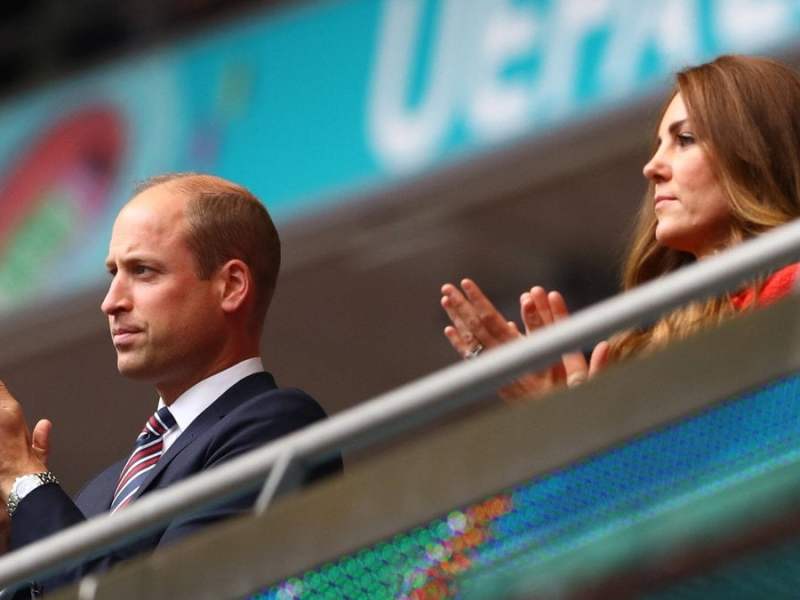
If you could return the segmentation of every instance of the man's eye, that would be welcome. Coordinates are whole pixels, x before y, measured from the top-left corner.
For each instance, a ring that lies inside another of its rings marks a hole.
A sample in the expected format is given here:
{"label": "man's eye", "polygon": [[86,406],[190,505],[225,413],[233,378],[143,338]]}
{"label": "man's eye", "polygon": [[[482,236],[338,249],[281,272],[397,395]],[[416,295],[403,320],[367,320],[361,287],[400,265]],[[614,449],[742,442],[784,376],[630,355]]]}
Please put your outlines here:
{"label": "man's eye", "polygon": [[136,265],[132,270],[134,274],[139,275],[144,275],[149,274],[152,270],[151,268],[143,265]]}

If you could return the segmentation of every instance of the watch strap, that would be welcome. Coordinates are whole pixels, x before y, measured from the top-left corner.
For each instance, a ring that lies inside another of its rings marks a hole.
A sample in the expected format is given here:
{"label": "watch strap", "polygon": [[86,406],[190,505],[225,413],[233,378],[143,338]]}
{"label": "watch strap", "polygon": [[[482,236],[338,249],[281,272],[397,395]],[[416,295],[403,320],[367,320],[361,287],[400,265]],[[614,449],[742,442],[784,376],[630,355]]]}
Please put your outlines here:
{"label": "watch strap", "polygon": [[[14,514],[21,500],[34,490],[44,485],[51,484],[59,485],[60,483],[54,474],[49,471],[23,475],[15,479],[12,489],[7,502],[7,510],[10,517]],[[20,489],[24,486],[24,490]]]}

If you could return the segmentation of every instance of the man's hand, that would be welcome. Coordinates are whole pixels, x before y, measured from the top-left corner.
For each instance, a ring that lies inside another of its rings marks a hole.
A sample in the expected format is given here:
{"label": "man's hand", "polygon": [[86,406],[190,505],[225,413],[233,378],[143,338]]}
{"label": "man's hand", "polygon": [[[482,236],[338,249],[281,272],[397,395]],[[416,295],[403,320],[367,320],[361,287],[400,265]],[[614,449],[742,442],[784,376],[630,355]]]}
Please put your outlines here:
{"label": "man's hand", "polygon": [[49,435],[52,426],[49,421],[40,421],[35,428],[35,438],[29,431],[20,405],[7,389],[4,383],[0,381],[0,501],[6,502],[16,478],[22,475],[46,471],[45,465],[49,448]]}
{"label": "man's hand", "polygon": [[52,423],[47,420],[40,420],[35,427],[32,437],[29,433],[20,405],[8,391],[4,383],[0,380],[0,554],[4,554],[8,549],[10,530],[10,519],[7,513],[6,503],[15,479],[20,475],[45,471],[49,449],[49,442]]}
{"label": "man's hand", "polygon": [[32,449],[43,465],[47,467],[50,445],[50,436],[52,429],[52,422],[46,419],[42,419],[37,422],[32,432]]}

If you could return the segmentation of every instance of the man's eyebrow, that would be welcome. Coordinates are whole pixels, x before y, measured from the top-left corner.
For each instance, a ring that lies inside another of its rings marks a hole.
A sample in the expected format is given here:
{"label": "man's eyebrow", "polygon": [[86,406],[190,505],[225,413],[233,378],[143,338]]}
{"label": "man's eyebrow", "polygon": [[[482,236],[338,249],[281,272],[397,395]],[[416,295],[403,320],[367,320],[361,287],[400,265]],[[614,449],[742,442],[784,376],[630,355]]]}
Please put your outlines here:
{"label": "man's eyebrow", "polygon": [[119,265],[129,267],[127,266],[138,265],[145,263],[157,267],[164,267],[164,261],[160,258],[154,255],[146,254],[130,254],[132,255],[123,256],[115,259],[110,257],[106,258],[106,265],[110,267]]}

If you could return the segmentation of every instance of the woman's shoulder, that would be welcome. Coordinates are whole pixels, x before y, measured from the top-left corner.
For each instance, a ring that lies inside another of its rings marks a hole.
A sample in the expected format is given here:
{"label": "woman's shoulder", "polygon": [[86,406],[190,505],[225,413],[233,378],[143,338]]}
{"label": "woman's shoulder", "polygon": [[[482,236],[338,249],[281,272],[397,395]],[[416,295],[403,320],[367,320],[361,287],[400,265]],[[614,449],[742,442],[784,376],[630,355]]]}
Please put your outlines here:
{"label": "woman's shoulder", "polygon": [[751,286],[731,295],[731,302],[736,310],[742,310],[750,307],[755,299],[757,306],[766,306],[773,303],[789,294],[797,280],[800,269],[800,263],[793,263],[774,272],[766,278],[759,291],[756,299],[755,289]]}

